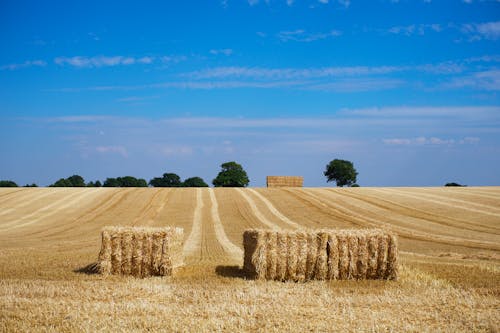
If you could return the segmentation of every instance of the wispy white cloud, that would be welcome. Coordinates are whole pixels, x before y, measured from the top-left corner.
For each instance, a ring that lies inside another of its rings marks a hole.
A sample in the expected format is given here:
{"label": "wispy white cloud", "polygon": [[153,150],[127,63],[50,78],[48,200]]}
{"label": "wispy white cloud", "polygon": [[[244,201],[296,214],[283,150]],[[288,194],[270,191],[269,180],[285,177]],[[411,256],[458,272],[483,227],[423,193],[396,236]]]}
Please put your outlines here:
{"label": "wispy white cloud", "polygon": [[54,59],[54,63],[61,66],[71,66],[79,68],[93,68],[119,66],[125,66],[137,64],[141,64],[148,65],[157,62],[164,64],[175,63],[186,60],[186,56],[145,56],[141,57],[123,56],[106,56],[100,55],[91,57],[85,56],[63,57],[58,57]]}
{"label": "wispy white cloud", "polygon": [[466,137],[458,140],[456,139],[446,139],[435,137],[418,137],[414,138],[403,138],[383,139],[382,142],[387,145],[416,145],[420,146],[425,145],[437,146],[442,145],[467,144],[476,144],[480,142],[480,139],[476,137]]}
{"label": "wispy white cloud", "polygon": [[366,75],[378,75],[399,72],[407,70],[407,67],[389,66],[376,66],[372,67],[364,66],[340,67],[308,68],[304,69],[296,68],[272,68],[250,67],[240,67],[235,66],[231,67],[217,67],[209,69],[191,72],[182,75],[184,76],[199,79],[227,78],[234,77],[243,77],[259,79],[303,79],[333,77],[357,76]]}
{"label": "wispy white cloud", "polygon": [[20,63],[16,63],[0,66],[0,70],[15,70],[30,67],[43,67],[47,65],[46,61],[40,60],[31,60]]}
{"label": "wispy white cloud", "polygon": [[426,34],[426,32],[441,32],[443,29],[440,24],[412,24],[407,26],[395,26],[388,29],[388,32],[392,34],[400,34],[408,36],[416,35],[420,35],[422,36]]}
{"label": "wispy white cloud", "polygon": [[468,41],[479,41],[484,39],[491,40],[497,40],[500,36],[500,21],[493,21],[495,22],[474,23],[462,24],[460,28],[461,32],[468,36]]}
{"label": "wispy white cloud", "polygon": [[453,78],[446,82],[441,85],[441,88],[452,89],[456,89],[469,88],[477,90],[496,91],[500,91],[500,70],[496,69],[490,70],[477,72],[464,76],[457,77]]}
{"label": "wispy white cloud", "polygon": [[224,48],[226,49],[211,49],[210,52],[211,54],[216,55],[220,55],[231,56],[229,55],[233,54],[233,50],[229,48]]}
{"label": "wispy white cloud", "polygon": [[95,149],[96,152],[103,154],[116,154],[121,155],[121,156],[126,158],[128,157],[128,153],[127,149],[123,146],[97,146]]}
{"label": "wispy white cloud", "polygon": [[311,33],[301,29],[290,31],[282,31],[277,34],[277,36],[281,41],[286,42],[290,41],[305,42],[311,42],[328,38],[341,36],[342,32],[338,30],[332,30],[328,32],[320,33]]}

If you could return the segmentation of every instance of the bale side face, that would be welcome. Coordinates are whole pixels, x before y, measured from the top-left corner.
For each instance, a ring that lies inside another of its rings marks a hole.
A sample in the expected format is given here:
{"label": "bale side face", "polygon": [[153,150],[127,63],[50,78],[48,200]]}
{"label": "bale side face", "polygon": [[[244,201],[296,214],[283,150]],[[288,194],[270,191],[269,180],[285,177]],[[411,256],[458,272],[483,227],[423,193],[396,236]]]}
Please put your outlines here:
{"label": "bale side face", "polygon": [[169,228],[171,227],[159,228],[107,227],[102,230],[102,242],[98,260],[99,267],[102,274],[113,274],[130,275],[138,277],[145,277],[154,275],[161,276],[167,276],[172,275],[174,268],[182,265],[183,261],[182,253],[183,235],[183,230],[179,228]]}
{"label": "bale side face", "polygon": [[266,179],[267,187],[303,187],[303,177],[301,176],[267,176]]}
{"label": "bale side face", "polygon": [[397,240],[396,236],[380,230],[347,230],[286,231],[246,230],[243,238],[244,248],[244,270],[250,278],[284,281],[330,280],[345,279],[384,279],[393,280],[397,279],[398,271],[397,259],[398,255]]}

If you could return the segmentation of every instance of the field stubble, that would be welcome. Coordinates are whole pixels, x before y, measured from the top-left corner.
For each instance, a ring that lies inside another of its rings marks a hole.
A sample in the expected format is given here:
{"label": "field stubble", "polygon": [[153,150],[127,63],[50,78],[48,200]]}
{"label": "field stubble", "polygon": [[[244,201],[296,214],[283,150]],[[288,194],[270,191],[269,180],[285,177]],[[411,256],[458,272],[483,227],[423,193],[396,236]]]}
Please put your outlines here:
{"label": "field stubble", "polygon": [[[500,324],[500,213],[500,188],[313,189],[283,189],[0,189],[0,331],[73,331],[77,330],[132,331],[154,330],[161,331],[382,331],[498,331]],[[241,271],[242,232],[249,228],[269,228],[292,231],[303,228],[351,228],[370,227],[377,223],[400,234],[400,276],[398,281],[314,281],[303,283],[245,280]],[[88,266],[96,260],[100,245],[100,230],[104,225],[165,226],[183,227],[186,237],[185,252],[187,265],[179,269],[174,277],[137,279],[119,276],[103,277],[92,273]]]}

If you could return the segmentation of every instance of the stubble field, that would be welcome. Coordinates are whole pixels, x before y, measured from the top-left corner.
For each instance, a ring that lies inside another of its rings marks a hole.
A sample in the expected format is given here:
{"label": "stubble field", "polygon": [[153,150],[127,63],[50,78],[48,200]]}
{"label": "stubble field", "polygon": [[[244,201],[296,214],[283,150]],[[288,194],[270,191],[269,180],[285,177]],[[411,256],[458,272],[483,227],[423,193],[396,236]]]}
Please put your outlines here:
{"label": "stubble field", "polygon": [[[55,332],[90,331],[332,331],[497,332],[500,327],[500,187],[473,187],[469,188],[360,188],[338,189],[318,188],[248,189],[222,188],[213,189],[99,188],[32,188],[0,189],[0,331],[51,331]],[[315,281],[304,283],[247,280],[242,273],[242,233],[247,228],[294,229],[309,228],[368,228],[384,227],[399,235],[400,261],[400,277],[398,281]],[[147,226],[173,226],[185,228],[185,265],[171,278],[156,277],[141,279],[116,276],[102,277],[91,270],[99,252],[101,228],[107,225]]]}

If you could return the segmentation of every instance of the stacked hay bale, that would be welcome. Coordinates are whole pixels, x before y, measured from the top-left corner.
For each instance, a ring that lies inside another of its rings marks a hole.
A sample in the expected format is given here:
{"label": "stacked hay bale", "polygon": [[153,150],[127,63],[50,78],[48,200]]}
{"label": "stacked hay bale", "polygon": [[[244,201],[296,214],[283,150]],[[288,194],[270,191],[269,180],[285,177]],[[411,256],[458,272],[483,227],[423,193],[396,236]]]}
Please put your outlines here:
{"label": "stacked hay bale", "polygon": [[303,185],[303,177],[301,176],[267,176],[266,179],[267,187],[302,187]]}
{"label": "stacked hay bale", "polygon": [[245,231],[243,236],[244,250],[244,269],[247,275],[252,278],[285,281],[292,281],[354,279],[377,279],[396,280],[398,275],[398,254],[397,239],[394,234],[377,229],[363,230],[330,230],[308,231],[274,231],[253,229]]}
{"label": "stacked hay bale", "polygon": [[98,259],[99,272],[104,275],[113,274],[130,275],[138,277],[145,277],[154,275],[161,276],[168,276],[172,275],[174,269],[183,264],[182,248],[183,244],[183,229],[167,227],[160,228],[134,227],[105,227],[102,231],[102,241],[101,248]]}

